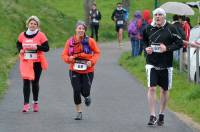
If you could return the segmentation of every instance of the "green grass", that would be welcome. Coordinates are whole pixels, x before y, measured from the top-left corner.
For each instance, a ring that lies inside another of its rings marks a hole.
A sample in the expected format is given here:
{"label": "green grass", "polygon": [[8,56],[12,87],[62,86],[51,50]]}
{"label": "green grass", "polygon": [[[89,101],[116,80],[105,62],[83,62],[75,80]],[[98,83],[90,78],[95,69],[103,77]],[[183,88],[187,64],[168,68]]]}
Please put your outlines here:
{"label": "green grass", "polygon": [[41,21],[41,30],[46,33],[47,37],[48,37],[51,48],[56,47],[60,47],[64,45],[66,38],[73,34],[73,27],[71,26],[67,26],[65,22],[68,20],[68,24],[73,24],[76,20],[75,18],[66,15],[60,11],[52,7],[47,5],[42,0],[38,0],[36,3],[34,0],[29,0],[28,2],[25,0],[1,0],[0,5],[0,32],[1,30],[0,35],[1,35],[0,40],[0,62],[1,60],[0,69],[0,94],[1,96],[4,92],[7,85],[7,81],[10,70],[16,61],[17,57],[16,41],[19,34],[21,32],[25,30],[25,22],[28,17],[32,15],[35,15],[39,17]]}
{"label": "green grass", "polygon": [[[200,104],[199,106],[200,100],[200,85],[197,85],[188,81],[187,78],[187,74],[185,73],[181,73],[175,68],[174,67],[173,82],[173,86],[171,90],[170,91],[170,96],[169,105],[168,103],[169,108],[173,110],[174,111],[181,112],[186,114],[193,118],[193,120],[194,120],[200,123],[200,110],[199,112]],[[134,76],[138,79],[138,81],[144,84],[144,87],[146,87],[146,82],[145,63],[145,59],[143,56],[135,57],[131,57],[131,53],[129,52],[125,52],[127,53],[123,53],[119,61],[119,64]]]}

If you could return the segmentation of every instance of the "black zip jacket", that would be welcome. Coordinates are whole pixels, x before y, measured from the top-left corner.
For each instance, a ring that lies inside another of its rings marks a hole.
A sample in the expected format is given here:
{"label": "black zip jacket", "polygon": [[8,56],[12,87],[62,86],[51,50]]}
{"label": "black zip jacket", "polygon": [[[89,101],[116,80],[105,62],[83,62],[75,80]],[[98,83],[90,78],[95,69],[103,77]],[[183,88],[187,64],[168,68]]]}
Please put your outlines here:
{"label": "black zip jacket", "polygon": [[100,11],[96,9],[94,10],[92,10],[94,9],[90,10],[89,14],[92,20],[93,19],[95,18],[97,20],[101,20],[101,15]]}
{"label": "black zip jacket", "polygon": [[167,51],[163,53],[160,53],[152,52],[152,54],[147,54],[146,59],[146,63],[157,67],[164,68],[172,67],[173,57],[173,51],[176,50],[177,50],[183,47],[183,42],[181,38],[178,34],[175,28],[171,24],[167,23],[162,27],[158,28],[159,27],[154,27],[150,25],[145,29],[143,33],[144,41],[144,50],[146,47],[150,47],[152,43],[163,43],[166,47]]}
{"label": "black zip jacket", "polygon": [[115,9],[112,14],[111,18],[114,22],[114,18],[117,20],[121,20],[125,21],[125,15],[126,11],[124,9],[120,10]]}

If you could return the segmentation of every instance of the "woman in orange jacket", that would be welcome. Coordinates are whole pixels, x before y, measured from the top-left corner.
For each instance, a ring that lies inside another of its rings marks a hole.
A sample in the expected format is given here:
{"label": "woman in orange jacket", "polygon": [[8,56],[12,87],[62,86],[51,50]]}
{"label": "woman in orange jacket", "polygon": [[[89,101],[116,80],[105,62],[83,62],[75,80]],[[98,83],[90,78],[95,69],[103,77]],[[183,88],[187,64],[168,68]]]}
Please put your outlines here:
{"label": "woman in orange jacket", "polygon": [[69,69],[69,74],[71,82],[73,89],[74,97],[74,101],[76,108],[77,116],[76,114],[75,120],[82,120],[81,98],[81,94],[85,99],[85,105],[88,106],[91,104],[91,99],[90,92],[94,74],[94,68],[97,61],[100,56],[100,50],[97,45],[94,39],[89,37],[85,34],[87,28],[84,22],[82,21],[78,21],[76,25],[75,34],[75,35],[68,39],[65,45],[64,49],[62,53],[62,57],[63,61],[69,64],[70,64]]}
{"label": "woman in orange jacket", "polygon": [[17,43],[17,47],[19,52],[20,62],[20,70],[21,76],[23,80],[23,87],[24,101],[24,105],[22,111],[23,112],[28,112],[30,109],[29,99],[30,97],[30,83],[32,84],[33,102],[33,109],[34,113],[39,111],[38,99],[39,89],[39,81],[41,74],[42,70],[48,69],[47,68],[47,62],[44,53],[45,52],[49,51],[49,48],[48,41],[44,33],[42,33],[39,29],[40,21],[37,16],[31,16],[26,20],[27,31],[23,32],[19,35]]}

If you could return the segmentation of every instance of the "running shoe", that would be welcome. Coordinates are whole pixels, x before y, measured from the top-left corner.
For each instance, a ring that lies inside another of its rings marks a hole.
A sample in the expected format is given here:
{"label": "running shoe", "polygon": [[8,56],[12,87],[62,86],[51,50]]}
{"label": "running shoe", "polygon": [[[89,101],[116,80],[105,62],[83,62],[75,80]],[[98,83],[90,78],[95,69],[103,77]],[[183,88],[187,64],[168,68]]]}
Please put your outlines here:
{"label": "running shoe", "polygon": [[29,104],[25,104],[23,107],[22,112],[28,112],[30,109],[30,105]]}
{"label": "running shoe", "polygon": [[150,114],[150,118],[148,124],[150,126],[154,126],[156,124],[157,120],[157,118],[155,116],[151,115]]}
{"label": "running shoe", "polygon": [[164,114],[159,114],[159,117],[157,123],[158,126],[162,126],[164,123]]}
{"label": "running shoe", "polygon": [[33,107],[32,105],[33,109],[33,112],[38,112],[39,111],[39,107],[38,103],[33,103]]}
{"label": "running shoe", "polygon": [[78,120],[82,120],[82,112],[77,112],[77,114],[75,118],[73,119]]}
{"label": "running shoe", "polygon": [[86,106],[90,106],[91,102],[91,97],[89,96],[87,97],[85,97],[85,104]]}

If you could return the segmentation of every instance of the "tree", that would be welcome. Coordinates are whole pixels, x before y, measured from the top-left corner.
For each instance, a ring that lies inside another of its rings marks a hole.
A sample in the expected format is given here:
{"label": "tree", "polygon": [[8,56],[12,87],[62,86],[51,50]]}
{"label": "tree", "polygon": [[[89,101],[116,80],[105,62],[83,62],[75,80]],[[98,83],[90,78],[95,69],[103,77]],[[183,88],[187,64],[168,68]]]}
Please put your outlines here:
{"label": "tree", "polygon": [[84,4],[85,16],[85,21],[88,26],[89,24],[89,13],[92,3],[96,2],[94,1],[96,0],[84,0]]}

